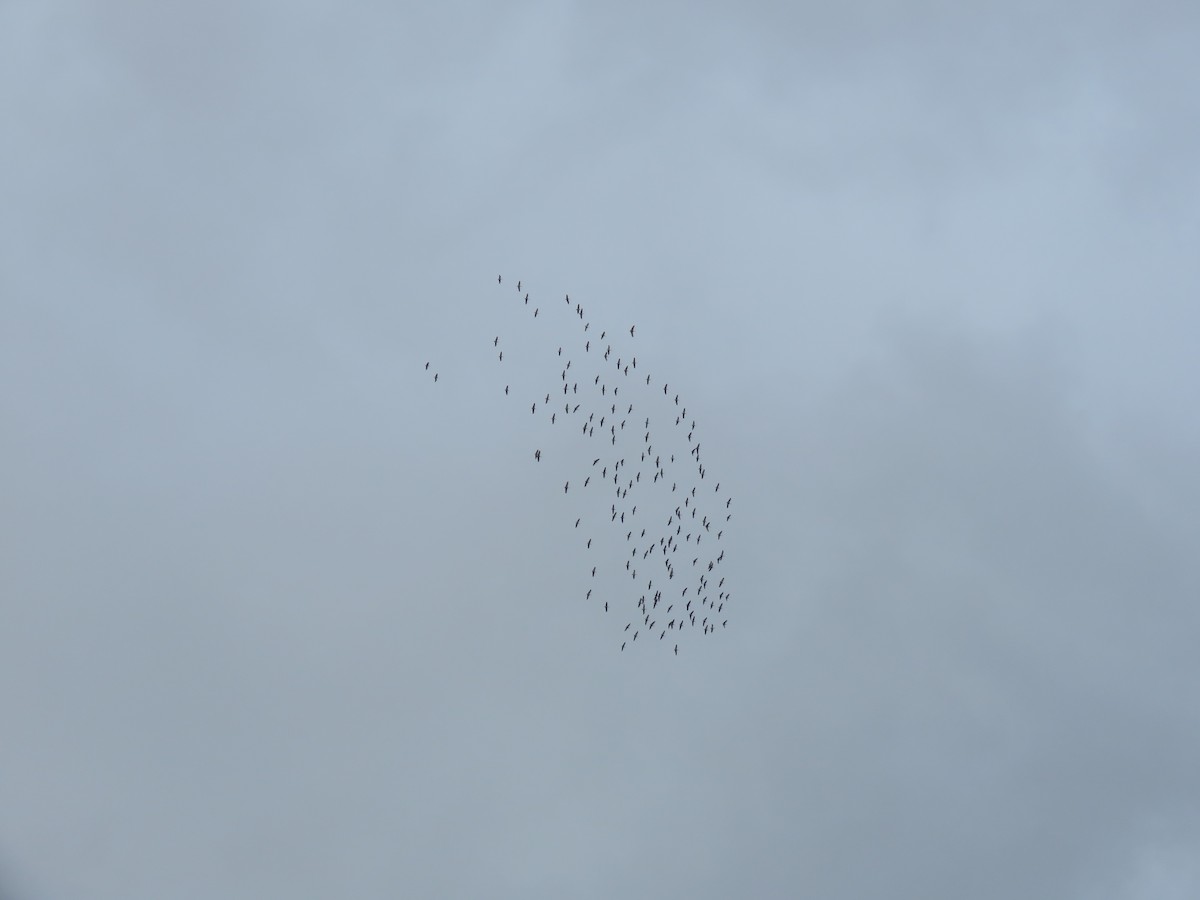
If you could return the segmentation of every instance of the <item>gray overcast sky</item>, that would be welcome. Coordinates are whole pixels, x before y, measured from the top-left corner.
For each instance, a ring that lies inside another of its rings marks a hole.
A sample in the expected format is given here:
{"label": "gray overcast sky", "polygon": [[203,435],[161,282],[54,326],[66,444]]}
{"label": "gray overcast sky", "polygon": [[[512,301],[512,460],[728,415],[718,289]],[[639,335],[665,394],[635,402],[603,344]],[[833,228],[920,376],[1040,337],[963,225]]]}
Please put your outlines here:
{"label": "gray overcast sky", "polygon": [[[0,898],[314,897],[1065,898],[1152,900],[1200,896],[1200,553],[1196,335],[1200,333],[1200,12],[1188,2],[515,3],[5,1],[0,21]],[[737,596],[728,629],[681,652],[618,652],[619,626],[580,598],[587,578],[559,478],[588,449],[503,404],[502,381],[540,378],[532,358],[576,326],[567,315],[524,318],[515,279],[548,305],[569,291],[598,329],[637,328],[638,362],[679,388],[697,420],[709,474],[735,497],[723,568]],[[501,331],[517,350],[501,375],[490,341]]]}

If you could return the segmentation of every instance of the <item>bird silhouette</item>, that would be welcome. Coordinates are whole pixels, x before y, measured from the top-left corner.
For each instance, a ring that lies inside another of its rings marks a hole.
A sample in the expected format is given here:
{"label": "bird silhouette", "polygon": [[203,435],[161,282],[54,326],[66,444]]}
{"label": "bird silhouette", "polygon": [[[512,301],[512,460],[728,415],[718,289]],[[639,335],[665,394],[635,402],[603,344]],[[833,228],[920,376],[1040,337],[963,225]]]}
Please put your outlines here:
{"label": "bird silhouette", "polygon": [[[604,364],[593,369],[593,385],[601,388],[602,405],[587,402],[590,395],[579,397],[578,382],[570,383],[567,378],[573,362],[564,351],[569,347],[545,337],[546,351],[555,350],[560,363],[560,382],[567,397],[573,391],[577,396],[564,404],[563,416],[585,412],[586,421],[580,424],[583,439],[593,439],[596,426],[609,428],[613,459],[603,468],[598,489],[603,490],[607,482],[607,469],[614,469],[612,482],[615,502],[610,507],[612,528],[618,527],[641,509],[644,515],[638,527],[627,529],[625,546],[629,548],[625,569],[635,583],[638,575],[632,564],[640,556],[645,561],[652,556],[661,558],[671,584],[676,574],[680,548],[689,543],[699,543],[718,520],[696,488],[707,475],[707,467],[701,463],[699,433],[695,421],[689,418],[689,408],[683,407],[680,394],[671,394],[669,382],[662,381],[663,395],[676,406],[676,427],[691,426],[672,431],[662,447],[653,443],[650,416],[644,415],[643,440],[636,446],[625,434],[628,421],[616,418],[616,400],[620,399],[627,408],[627,415],[631,421],[635,406],[642,406],[643,395],[652,399],[653,376],[647,373],[644,381],[604,383],[601,376],[605,366],[614,361],[618,373],[628,378],[629,370],[638,368],[637,356],[626,358],[620,349],[607,342],[607,329],[601,326],[597,355],[604,355]],[[672,595],[671,599],[682,598],[687,606],[687,616],[672,618],[673,604],[662,598],[663,591],[653,592],[653,579],[648,580],[645,594],[637,602],[645,627],[652,633],[657,630],[663,640],[667,630],[681,630],[684,625],[700,625],[703,634],[710,635],[715,629],[715,615],[728,599],[724,578],[719,579],[719,596],[714,600],[709,598],[707,578],[724,559],[723,551],[707,559],[703,567],[699,566],[699,556],[693,557],[693,567],[699,567],[693,578],[681,578],[680,593]],[[696,474],[690,477],[677,460],[671,441],[683,442],[685,434],[691,457],[696,465]],[[565,464],[564,478],[572,474],[570,464],[572,460],[586,464],[581,452],[573,456],[568,445],[555,443],[555,469],[560,462]],[[585,338],[585,360],[590,358],[590,323],[580,303],[571,308],[569,294],[564,294],[564,301],[579,318]],[[650,609],[657,609],[661,597],[665,605],[668,622],[660,629],[650,615]],[[684,502],[677,507],[669,500],[673,495],[666,492],[666,483],[671,480],[671,491],[685,493]],[[523,280],[518,280],[516,290],[527,306],[530,299],[530,292],[523,292]],[[689,509],[694,531],[683,533],[682,526]],[[629,441],[635,451],[631,454],[615,446],[621,441]],[[552,314],[548,321],[537,328],[554,330],[558,327]],[[501,363],[505,352],[498,350],[499,334],[494,334],[493,346]],[[585,546],[589,553],[598,534],[594,532],[586,537]],[[510,366],[522,367],[524,354],[518,353],[518,357],[510,361]],[[730,521],[731,497],[726,497],[726,524]],[[722,482],[717,482],[712,499],[717,504]],[[536,462],[542,462],[542,451],[538,447],[533,454]],[[630,339],[636,339],[636,324],[628,327]],[[590,474],[585,473],[583,484],[585,489],[590,488]],[[598,566],[591,566],[591,578],[599,578]],[[619,396],[620,386],[625,386],[629,396],[623,398]],[[705,608],[714,614],[713,621],[701,614]],[[544,405],[550,409],[550,393],[544,393]],[[626,468],[625,456],[632,456],[635,464]],[[585,593],[588,600],[594,595],[594,583]],[[552,411],[549,422],[557,424],[557,411]],[[581,528],[582,516],[576,516],[574,528]],[[531,414],[536,415],[538,401],[532,401]],[[564,495],[569,495],[570,480],[565,480]],[[627,626],[625,630],[633,632],[635,641],[640,631]],[[644,473],[653,475],[643,485],[641,477]],[[717,530],[716,540],[723,540],[723,528]],[[593,458],[593,467],[601,464],[603,457]],[[511,394],[511,384],[505,384],[505,396]],[[540,317],[540,306],[535,305],[534,317]],[[432,372],[431,360],[424,365],[427,372]],[[678,656],[678,644],[674,643],[671,651]],[[576,499],[582,502],[587,498],[577,492]],[[611,597],[603,601],[607,613]],[[608,399],[608,389],[611,385],[613,397]],[[666,519],[659,518],[660,512],[668,514]],[[433,371],[435,383],[441,377]],[[632,540],[635,531],[638,535],[637,543]],[[586,374],[580,375],[576,374],[586,382]],[[498,283],[502,283],[502,275],[498,275]],[[677,540],[685,537],[683,545]]]}

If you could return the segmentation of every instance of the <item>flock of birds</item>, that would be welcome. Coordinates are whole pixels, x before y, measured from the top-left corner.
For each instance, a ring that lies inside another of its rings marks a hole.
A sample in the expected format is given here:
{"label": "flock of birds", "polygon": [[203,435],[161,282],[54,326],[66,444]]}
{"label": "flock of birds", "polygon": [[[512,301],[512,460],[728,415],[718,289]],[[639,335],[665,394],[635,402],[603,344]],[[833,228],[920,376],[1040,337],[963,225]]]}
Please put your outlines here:
{"label": "flock of birds", "polygon": [[[594,443],[596,448],[582,456],[577,475],[563,482],[563,495],[603,495],[574,518],[573,527],[589,554],[598,533],[606,532],[624,547],[618,574],[633,584],[618,597],[596,587],[603,553],[590,568],[584,600],[602,603],[605,614],[618,608],[618,598],[627,600],[629,616],[620,634],[622,651],[641,640],[667,643],[676,656],[687,635],[709,636],[728,626],[726,608],[732,598],[719,569],[726,556],[721,542],[731,517],[732,498],[721,493],[721,483],[707,478],[694,418],[667,382],[660,385],[639,365],[636,354],[613,343],[636,340],[636,324],[619,335],[593,330],[581,304],[572,304],[568,293],[564,301],[579,329],[574,343],[557,347],[558,378],[524,399],[531,415],[556,428],[569,428],[583,444]],[[530,319],[538,318],[540,308],[516,282],[517,302],[531,309]],[[505,366],[501,336],[491,340],[498,366]],[[535,446],[530,453],[534,464],[542,463],[543,450]],[[511,382],[504,384],[504,396],[513,398]],[[687,447],[686,458],[670,451]]]}

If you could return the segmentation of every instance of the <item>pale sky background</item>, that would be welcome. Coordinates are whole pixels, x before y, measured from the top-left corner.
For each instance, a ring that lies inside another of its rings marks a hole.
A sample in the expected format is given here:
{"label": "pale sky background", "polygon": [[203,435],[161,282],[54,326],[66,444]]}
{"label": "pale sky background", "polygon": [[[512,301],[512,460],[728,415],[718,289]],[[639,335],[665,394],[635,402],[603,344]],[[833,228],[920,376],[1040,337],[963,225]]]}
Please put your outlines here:
{"label": "pale sky background", "polygon": [[[0,0],[0,896],[3,900],[360,897],[1183,900],[1200,896],[1200,416],[1200,55],[1200,8],[1191,2],[459,3]],[[544,349],[575,323],[519,315],[515,279],[551,305],[569,291],[598,329],[637,327],[638,362],[679,388],[699,424],[707,469],[736,498],[723,567],[738,597],[728,629],[680,653],[617,651],[618,624],[581,601],[582,558],[557,473],[588,451],[502,403],[504,378],[535,378],[531,355],[496,363],[493,336]]]}

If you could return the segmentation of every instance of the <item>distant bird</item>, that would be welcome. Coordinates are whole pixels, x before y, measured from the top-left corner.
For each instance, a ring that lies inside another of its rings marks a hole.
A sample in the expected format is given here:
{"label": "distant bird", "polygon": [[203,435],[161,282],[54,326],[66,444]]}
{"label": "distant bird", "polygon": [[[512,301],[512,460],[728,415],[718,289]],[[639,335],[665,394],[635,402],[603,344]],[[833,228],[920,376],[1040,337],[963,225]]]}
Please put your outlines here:
{"label": "distant bird", "polygon": [[575,528],[578,528],[579,525],[581,520],[580,518],[577,518],[575,524]]}
{"label": "distant bird", "polygon": [[569,481],[567,481],[564,485],[564,493],[567,493],[569,486]]}
{"label": "distant bird", "polygon": [[494,346],[498,346],[498,336],[494,338]]}
{"label": "distant bird", "polygon": [[425,370],[428,370],[430,366],[430,362],[426,362],[425,365]]}
{"label": "distant bird", "polygon": [[540,449],[536,450],[535,451],[534,457],[536,461],[540,461],[541,457],[541,453]]}
{"label": "distant bird", "polygon": [[434,378],[435,384],[438,380],[438,373],[435,373]]}
{"label": "distant bird", "polygon": [[537,317],[538,313],[538,308],[535,308],[534,317]]}
{"label": "distant bird", "polygon": [[502,281],[502,276],[500,275],[498,275],[498,283],[501,283]]}
{"label": "distant bird", "polygon": [[499,361],[502,361],[503,359],[503,351],[500,351],[499,354]]}
{"label": "distant bird", "polygon": [[520,291],[521,287],[521,281],[519,280],[517,284],[517,288],[518,292]]}
{"label": "distant bird", "polygon": [[630,334],[632,338],[634,336],[635,326],[631,326],[630,330]]}

